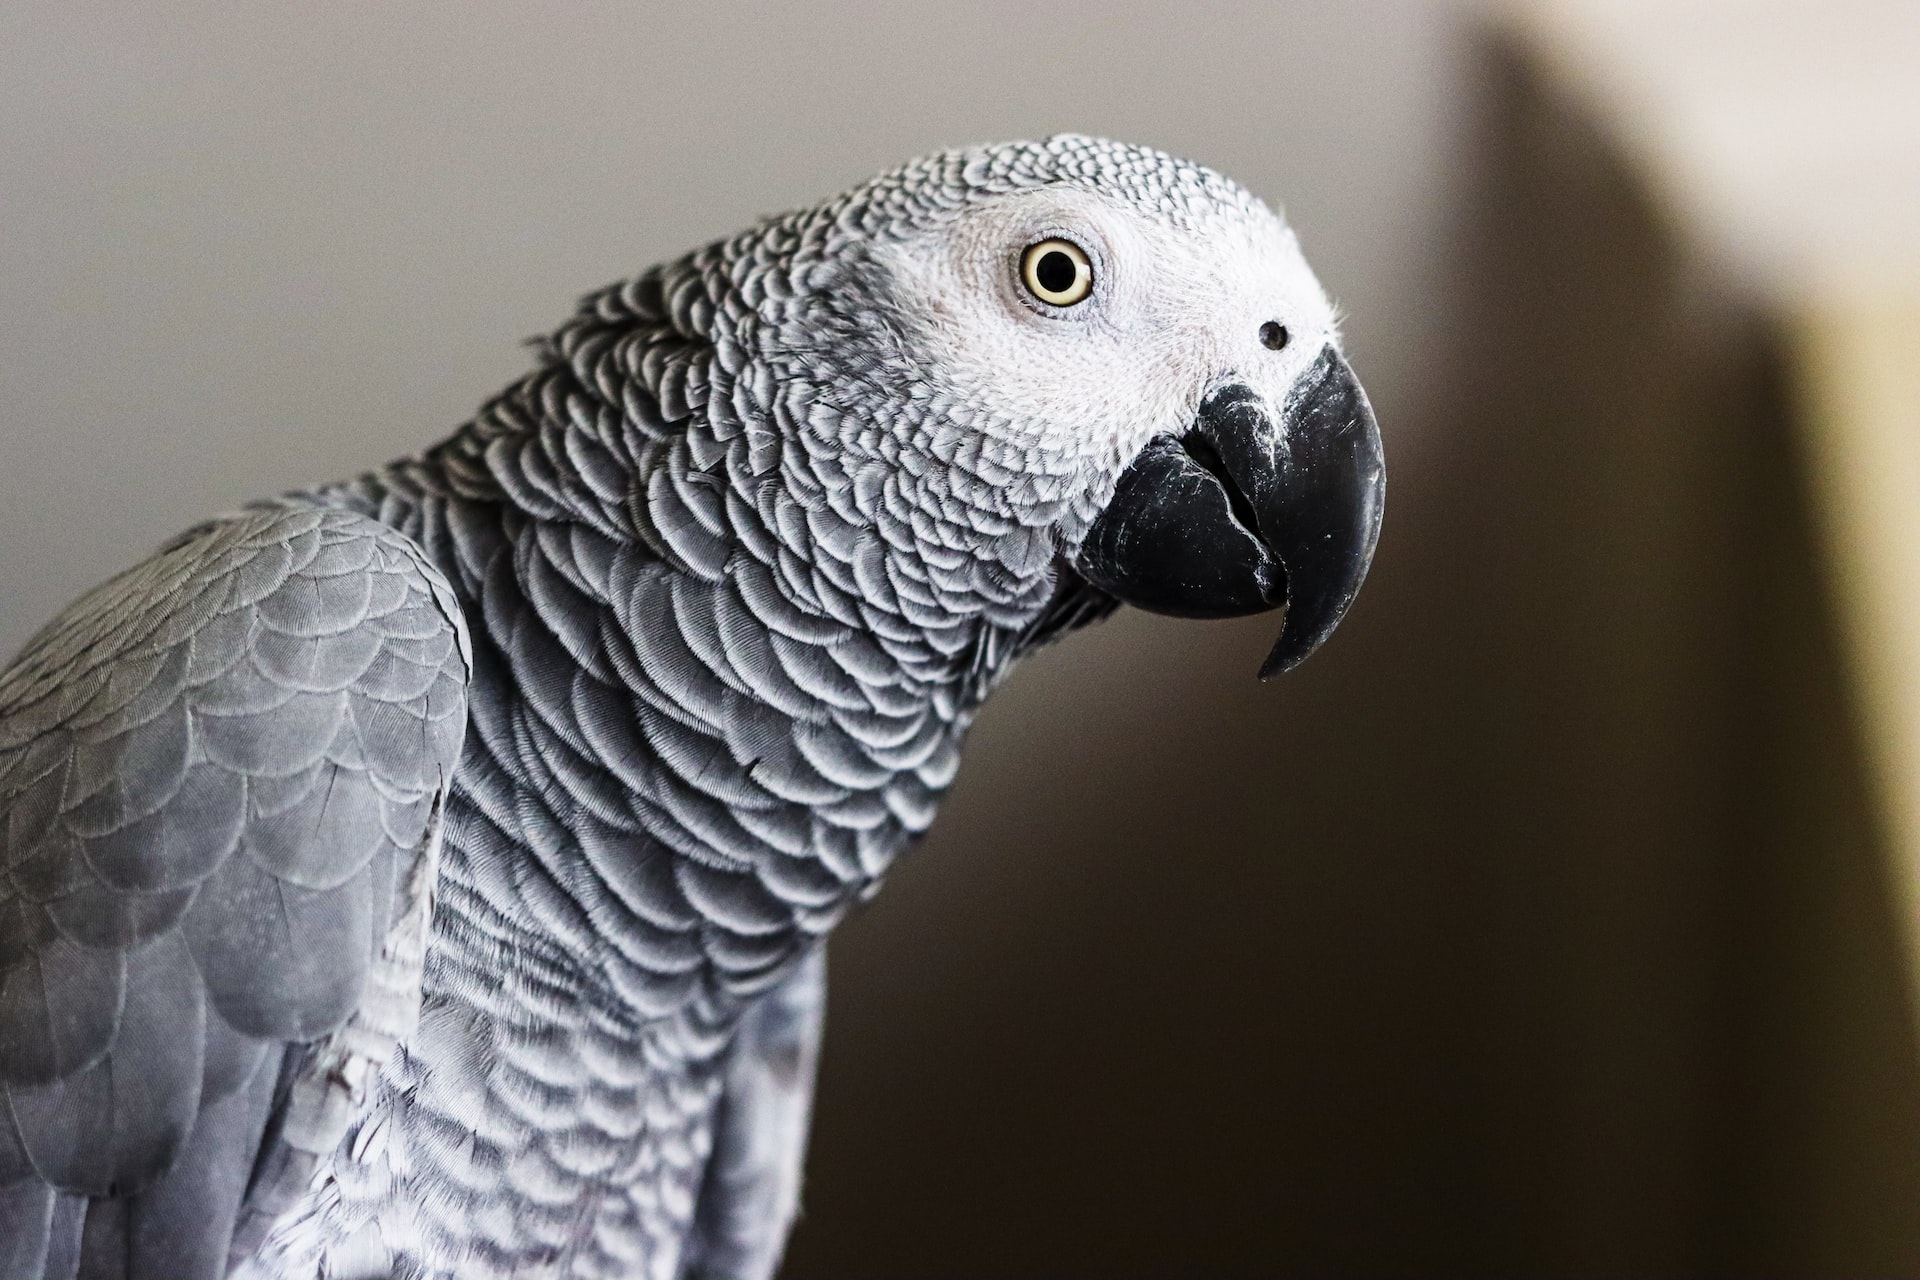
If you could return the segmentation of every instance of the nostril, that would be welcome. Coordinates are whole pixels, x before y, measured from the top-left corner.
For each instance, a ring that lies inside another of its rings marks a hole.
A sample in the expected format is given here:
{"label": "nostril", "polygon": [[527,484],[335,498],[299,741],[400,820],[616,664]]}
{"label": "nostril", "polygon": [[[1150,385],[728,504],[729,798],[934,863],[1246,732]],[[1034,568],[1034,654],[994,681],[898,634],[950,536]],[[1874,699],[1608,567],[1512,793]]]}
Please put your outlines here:
{"label": "nostril", "polygon": [[1262,344],[1270,350],[1279,351],[1286,347],[1290,336],[1286,327],[1276,321],[1268,321],[1261,326],[1259,333]]}

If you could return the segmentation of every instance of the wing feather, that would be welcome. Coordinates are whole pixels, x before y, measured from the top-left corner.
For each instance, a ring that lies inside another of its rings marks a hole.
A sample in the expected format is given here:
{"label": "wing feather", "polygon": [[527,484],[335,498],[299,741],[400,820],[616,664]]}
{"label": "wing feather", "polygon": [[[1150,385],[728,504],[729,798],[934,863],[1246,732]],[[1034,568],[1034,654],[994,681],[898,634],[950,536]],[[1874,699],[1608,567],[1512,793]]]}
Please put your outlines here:
{"label": "wing feather", "polygon": [[[383,1034],[404,1033],[407,1000],[417,1002],[418,960],[404,973],[379,957],[404,916],[415,932],[432,887],[414,882],[436,865],[438,804],[459,760],[472,655],[453,593],[416,546],[391,529],[349,512],[284,506],[203,525],[79,601],[35,637],[0,677],[0,1219],[43,1233],[4,1255],[53,1259],[71,1255],[83,1208],[86,1258],[127,1258],[126,1274],[218,1274],[270,1121],[266,1063],[366,1020],[370,988],[379,987]],[[205,1260],[171,1272],[165,1258]],[[309,1116],[300,1132],[322,1138]]]}

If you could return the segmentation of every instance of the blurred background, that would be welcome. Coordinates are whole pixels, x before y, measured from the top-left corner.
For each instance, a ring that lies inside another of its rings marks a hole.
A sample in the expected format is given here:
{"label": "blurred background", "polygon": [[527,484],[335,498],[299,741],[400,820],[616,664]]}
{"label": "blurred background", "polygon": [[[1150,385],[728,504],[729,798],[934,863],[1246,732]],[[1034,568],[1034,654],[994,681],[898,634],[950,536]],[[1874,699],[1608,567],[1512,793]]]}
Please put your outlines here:
{"label": "blurred background", "polygon": [[258,495],[353,472],[436,439],[527,366],[522,340],[552,327],[585,290],[940,145],[1082,130],[1160,146],[1220,168],[1285,210],[1332,294],[1388,439],[1391,508],[1371,581],[1335,641],[1296,674],[1256,685],[1272,622],[1198,625],[1128,613],[1033,660],[985,711],[942,819],[874,906],[835,935],[824,1073],[792,1277],[1479,1274],[1920,1274],[1920,1064],[1914,1036],[1911,845],[1920,829],[1920,567],[1920,10],[1907,3],[1345,0],[938,4],[62,4],[12,0],[0,14],[0,643],[8,654],[65,602],[189,522]]}

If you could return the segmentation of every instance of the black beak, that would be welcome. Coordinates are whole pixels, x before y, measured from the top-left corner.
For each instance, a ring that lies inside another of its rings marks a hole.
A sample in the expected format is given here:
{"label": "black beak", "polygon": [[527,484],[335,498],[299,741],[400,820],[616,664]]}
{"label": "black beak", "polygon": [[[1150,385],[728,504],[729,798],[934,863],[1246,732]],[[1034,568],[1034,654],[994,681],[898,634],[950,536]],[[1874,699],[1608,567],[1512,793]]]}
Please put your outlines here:
{"label": "black beak", "polygon": [[1371,561],[1383,513],[1385,478],[1381,439],[1367,399],[1346,362],[1329,347],[1294,386],[1277,421],[1263,398],[1243,384],[1228,385],[1210,394],[1184,437],[1156,437],[1131,464],[1082,545],[1075,567],[1089,582],[1124,602],[1156,612],[1191,617],[1226,617],[1284,608],[1283,633],[1258,674],[1267,680],[1302,661],[1333,631],[1358,591]]}

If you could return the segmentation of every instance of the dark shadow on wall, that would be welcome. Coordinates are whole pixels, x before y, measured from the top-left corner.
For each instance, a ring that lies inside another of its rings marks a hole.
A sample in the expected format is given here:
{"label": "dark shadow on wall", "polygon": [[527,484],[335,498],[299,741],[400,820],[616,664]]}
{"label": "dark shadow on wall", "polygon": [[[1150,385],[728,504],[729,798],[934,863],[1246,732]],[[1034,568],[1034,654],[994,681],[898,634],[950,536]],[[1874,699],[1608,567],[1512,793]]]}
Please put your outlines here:
{"label": "dark shadow on wall", "polygon": [[1460,226],[1450,344],[1432,358],[1429,403],[1386,407],[1393,492],[1378,563],[1352,617],[1324,654],[1273,687],[1253,682],[1272,620],[1202,626],[1126,615],[1035,660],[986,712],[951,803],[876,906],[835,936],[829,1030],[803,1220],[788,1277],[1920,1273],[1920,1078],[1900,959],[1798,488],[1771,333],[1707,290],[1621,164],[1495,40],[1486,51],[1475,197]]}

